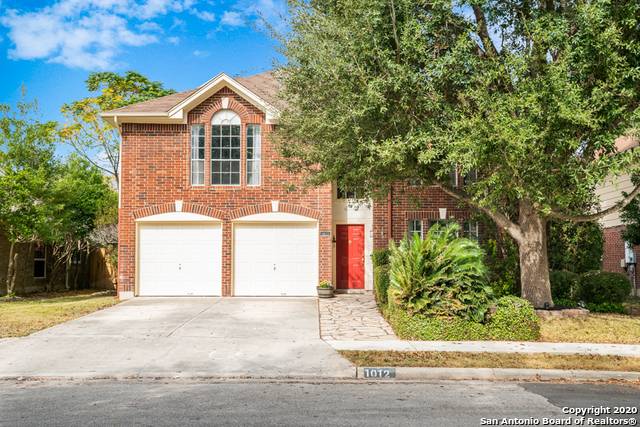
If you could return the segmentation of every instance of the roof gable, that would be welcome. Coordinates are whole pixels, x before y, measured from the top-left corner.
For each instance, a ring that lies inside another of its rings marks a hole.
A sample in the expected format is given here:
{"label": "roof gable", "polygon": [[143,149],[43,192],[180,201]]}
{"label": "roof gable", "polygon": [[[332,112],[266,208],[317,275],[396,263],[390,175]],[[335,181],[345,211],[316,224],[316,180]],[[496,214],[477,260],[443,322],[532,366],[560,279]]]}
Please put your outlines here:
{"label": "roof gable", "polygon": [[280,86],[270,71],[252,76],[234,79],[224,73],[219,74],[195,89],[174,94],[104,112],[100,115],[109,122],[115,125],[128,122],[141,123],[186,123],[188,113],[222,88],[227,87],[265,113],[267,123],[276,123],[282,103],[278,101],[277,94]]}

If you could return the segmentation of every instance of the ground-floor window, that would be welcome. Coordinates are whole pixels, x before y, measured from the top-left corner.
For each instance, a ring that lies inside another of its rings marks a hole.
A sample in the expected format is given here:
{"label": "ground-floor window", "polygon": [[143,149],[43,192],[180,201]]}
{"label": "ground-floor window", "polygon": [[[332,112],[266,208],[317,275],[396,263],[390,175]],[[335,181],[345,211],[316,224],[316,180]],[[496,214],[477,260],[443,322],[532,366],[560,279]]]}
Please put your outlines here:
{"label": "ground-floor window", "polygon": [[33,270],[34,268],[33,278],[46,278],[46,251],[44,245],[40,245],[35,247],[34,252],[34,265]]}
{"label": "ground-floor window", "polygon": [[412,239],[414,235],[418,235],[422,240],[423,236],[423,224],[422,220],[416,219],[412,220],[410,220],[408,224],[408,237]]}
{"label": "ground-floor window", "polygon": [[478,222],[476,221],[465,221],[463,224],[463,236],[470,239],[478,241],[479,239],[479,229]]}

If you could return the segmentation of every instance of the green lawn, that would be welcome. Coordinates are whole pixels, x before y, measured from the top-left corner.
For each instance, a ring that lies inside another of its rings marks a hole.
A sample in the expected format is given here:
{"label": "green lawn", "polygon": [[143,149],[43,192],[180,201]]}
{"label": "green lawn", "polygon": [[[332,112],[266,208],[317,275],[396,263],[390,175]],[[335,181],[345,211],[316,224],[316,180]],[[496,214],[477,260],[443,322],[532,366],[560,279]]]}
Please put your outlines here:
{"label": "green lawn", "polygon": [[8,300],[0,298],[0,338],[25,336],[35,332],[116,304],[118,300],[114,295],[95,294],[93,290],[83,292],[76,292],[41,294],[14,300]]}
{"label": "green lawn", "polygon": [[571,318],[547,320],[541,319],[541,334],[540,341],[551,342],[577,342],[610,343],[640,344],[640,317],[634,317],[626,315],[608,314],[598,314],[594,313],[589,315],[584,319],[571,319]]}

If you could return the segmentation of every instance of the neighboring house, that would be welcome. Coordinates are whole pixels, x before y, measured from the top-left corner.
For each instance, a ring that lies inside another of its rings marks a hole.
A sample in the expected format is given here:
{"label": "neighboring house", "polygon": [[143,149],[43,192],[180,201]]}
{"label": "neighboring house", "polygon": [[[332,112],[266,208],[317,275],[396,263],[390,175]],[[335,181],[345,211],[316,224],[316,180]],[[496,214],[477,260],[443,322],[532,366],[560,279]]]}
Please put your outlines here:
{"label": "neighboring house", "polygon": [[[636,286],[640,286],[640,275],[635,267],[629,267],[630,261],[630,254],[633,254],[633,259],[640,255],[640,247],[636,246],[632,247],[625,242],[622,237],[622,233],[625,227],[621,220],[619,212],[607,215],[599,221],[604,228],[604,249],[602,266],[603,270],[622,273],[628,275],[630,279]],[[633,190],[633,186],[630,175],[626,174],[614,179],[609,180],[603,185],[596,190],[601,202],[601,208],[607,208],[620,201],[623,197],[623,192],[629,193]],[[637,141],[631,138],[619,138],[616,142],[617,149],[621,152],[637,147]]]}
{"label": "neighboring house", "polygon": [[[51,251],[44,246],[33,243],[34,244],[17,244],[15,251],[18,255],[16,278],[15,293],[22,294],[43,291],[48,285],[51,273]],[[9,259],[10,243],[0,231],[0,296],[6,292],[6,278]]]}
{"label": "neighboring house", "polygon": [[[16,244],[16,251],[18,255],[17,264],[16,280],[14,292],[20,295],[38,292],[66,290],[66,283],[72,290],[75,286],[80,289],[89,288],[111,290],[115,288],[104,249],[93,249],[90,254],[78,253],[72,259],[67,275],[64,263],[56,263],[56,258],[52,248],[36,242]],[[6,278],[9,259],[10,243],[0,231],[0,295],[4,295],[6,291]]]}
{"label": "neighboring house", "polygon": [[[371,253],[374,247],[385,247],[390,237],[400,239],[410,232],[423,234],[432,223],[445,219],[465,222],[470,215],[437,188],[403,183],[395,185],[387,201],[357,203],[354,194],[338,193],[336,186],[329,184],[314,188],[304,188],[301,176],[291,174],[275,165],[278,155],[270,135],[276,126],[282,103],[277,99],[278,83],[269,71],[255,76],[234,78],[220,74],[194,90],[183,92],[105,112],[102,117],[118,127],[122,135],[119,225],[118,290],[121,299],[139,295],[314,296],[319,280],[328,279],[344,290],[373,288]],[[476,223],[464,223],[468,235],[478,234]]]}

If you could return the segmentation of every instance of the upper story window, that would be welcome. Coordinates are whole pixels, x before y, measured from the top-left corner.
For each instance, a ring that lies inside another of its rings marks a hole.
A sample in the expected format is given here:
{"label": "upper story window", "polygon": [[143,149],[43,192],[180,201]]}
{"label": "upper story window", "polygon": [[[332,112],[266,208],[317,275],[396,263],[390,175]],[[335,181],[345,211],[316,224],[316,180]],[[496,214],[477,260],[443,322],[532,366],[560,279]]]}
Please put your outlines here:
{"label": "upper story window", "polygon": [[463,180],[463,185],[466,186],[471,184],[477,181],[477,169],[473,169],[468,172],[468,173],[464,175]]}
{"label": "upper story window", "polygon": [[422,240],[423,236],[423,224],[422,220],[418,220],[414,219],[415,220],[410,220],[408,224],[408,236],[411,240],[412,239],[414,235],[418,235]]}
{"label": "upper story window", "polygon": [[205,128],[203,124],[197,124],[191,126],[191,185],[198,186],[204,185],[204,177],[205,173],[204,169],[205,161]]}
{"label": "upper story window", "polygon": [[228,110],[221,110],[214,115],[212,119],[212,126],[211,185],[240,185],[241,134],[240,132],[241,124],[240,117],[232,111]]}
{"label": "upper story window", "polygon": [[246,145],[246,181],[247,185],[260,185],[261,175],[261,130],[260,125],[252,124],[247,126]]}
{"label": "upper story window", "polygon": [[458,187],[459,183],[458,178],[458,173],[457,168],[453,168],[449,173],[449,183],[451,187]]}

